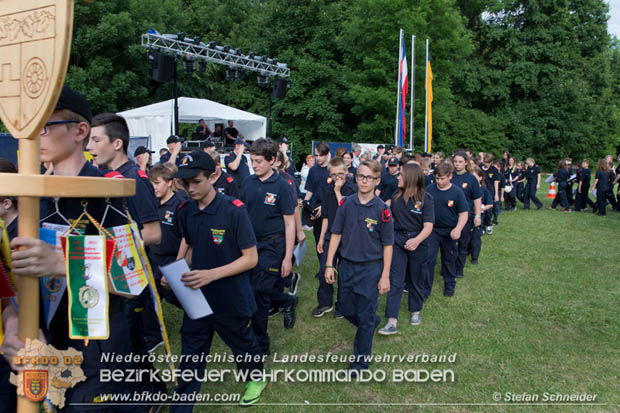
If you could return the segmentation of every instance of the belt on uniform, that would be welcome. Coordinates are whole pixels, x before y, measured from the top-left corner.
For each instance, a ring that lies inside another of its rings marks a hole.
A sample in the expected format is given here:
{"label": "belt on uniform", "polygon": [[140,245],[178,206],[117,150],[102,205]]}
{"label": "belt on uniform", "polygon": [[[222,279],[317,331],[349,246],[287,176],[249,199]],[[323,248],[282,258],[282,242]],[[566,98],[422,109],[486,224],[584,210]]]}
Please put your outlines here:
{"label": "belt on uniform", "polygon": [[370,261],[358,262],[346,259],[346,258],[341,257],[340,259],[341,259],[355,265],[363,265],[361,266],[371,265],[383,262],[383,259],[372,260]]}
{"label": "belt on uniform", "polygon": [[278,233],[262,237],[257,237],[257,242],[261,242],[269,240],[274,239],[280,238],[284,236],[284,233],[280,232],[282,233]]}

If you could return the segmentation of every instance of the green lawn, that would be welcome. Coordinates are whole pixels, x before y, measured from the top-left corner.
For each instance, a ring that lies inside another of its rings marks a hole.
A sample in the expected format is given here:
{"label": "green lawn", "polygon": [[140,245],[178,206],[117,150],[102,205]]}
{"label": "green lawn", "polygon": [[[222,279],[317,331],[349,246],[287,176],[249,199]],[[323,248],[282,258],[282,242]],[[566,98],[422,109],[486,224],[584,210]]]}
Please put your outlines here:
{"label": "green lawn", "polygon": [[[503,212],[492,236],[484,236],[479,266],[466,266],[464,278],[459,280],[454,298],[444,298],[438,265],[433,293],[422,312],[422,325],[409,326],[405,299],[402,303],[398,335],[387,337],[375,335],[373,354],[407,355],[426,354],[448,355],[456,353],[456,363],[373,363],[370,368],[384,370],[388,375],[384,382],[356,383],[269,383],[255,411],[298,411],[304,405],[314,411],[383,411],[387,408],[406,411],[415,409],[438,411],[528,411],[544,409],[559,411],[612,411],[619,408],[620,334],[618,319],[620,296],[620,214],[608,209],[608,217],[600,217],[590,212],[566,214],[558,210]],[[317,263],[312,235],[309,234],[309,252],[302,265],[297,324],[293,330],[284,330],[281,314],[269,320],[273,354],[351,354],[355,328],[344,319],[336,320],[329,314],[317,320],[309,314],[316,304]],[[538,395],[538,403],[543,403],[543,392],[566,394],[583,393],[594,394],[599,405],[512,406],[494,405],[497,391],[503,404],[507,393]],[[441,383],[395,383],[390,378],[396,369],[452,369],[455,382]],[[181,311],[166,304],[166,318],[174,353],[180,354]],[[346,369],[346,363],[315,363],[277,364],[269,361],[266,369]],[[204,383],[202,393],[243,393],[244,385],[229,379],[221,383]],[[197,405],[194,411],[230,411],[238,409],[234,404]],[[211,352],[231,352],[217,337]],[[233,364],[213,364],[207,368],[234,368]],[[379,302],[379,315],[383,317],[385,299],[383,295]],[[548,185],[544,184],[538,198],[544,199]],[[380,406],[391,402],[398,406]],[[406,405],[425,404],[419,407]]]}

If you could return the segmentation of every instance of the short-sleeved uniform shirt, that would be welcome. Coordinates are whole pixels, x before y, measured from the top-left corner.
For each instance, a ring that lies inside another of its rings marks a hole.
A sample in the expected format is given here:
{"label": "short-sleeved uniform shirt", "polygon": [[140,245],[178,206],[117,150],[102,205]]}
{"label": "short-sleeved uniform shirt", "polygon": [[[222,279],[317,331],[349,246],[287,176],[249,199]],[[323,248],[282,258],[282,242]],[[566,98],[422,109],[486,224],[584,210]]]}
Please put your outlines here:
{"label": "short-sleeved uniform shirt", "polygon": [[587,192],[589,188],[590,184],[591,176],[591,172],[589,168],[584,168],[586,169],[581,169],[581,172],[579,176],[579,181],[582,182],[582,192]]}
{"label": "short-sleeved uniform shirt", "polygon": [[[161,164],[168,162],[171,156],[170,152],[168,152],[160,157],[160,159],[159,163],[163,163]],[[183,154],[179,153],[175,162],[175,163],[177,167],[180,165],[181,165],[182,161],[185,156]]]}
{"label": "short-sleeved uniform shirt", "polygon": [[242,201],[247,205],[249,217],[254,229],[256,237],[260,238],[280,233],[284,233],[285,229],[283,215],[293,215],[296,205],[296,201],[290,188],[288,183],[278,174],[274,171],[268,179],[261,181],[257,175],[252,175],[245,179],[242,185],[240,193]]}
{"label": "short-sleeved uniform shirt", "polygon": [[494,182],[500,180],[500,173],[494,165],[492,165],[487,169],[482,168],[483,173],[485,181],[485,185],[489,191],[494,197],[495,194],[495,187]]}
{"label": "short-sleeved uniform shirt", "polygon": [[348,197],[337,211],[335,220],[331,228],[332,234],[341,234],[342,236],[339,248],[339,254],[346,260],[359,263],[383,259],[383,246],[394,244],[394,225],[389,207],[379,198],[375,196],[366,204],[361,203],[358,195]]}
{"label": "short-sleeved uniform shirt", "polygon": [[468,172],[464,172],[463,174],[457,174],[455,171],[452,175],[451,183],[457,187],[462,189],[464,193],[468,203],[468,207],[470,212],[474,213],[474,200],[478,199],[482,197],[482,193],[480,189],[480,185],[478,181],[475,176]]}
{"label": "short-sleeved uniform shirt", "polygon": [[236,155],[233,151],[224,158],[224,162],[227,169],[227,173],[231,175],[237,183],[237,186],[240,188],[243,181],[246,177],[250,175],[249,168],[247,162],[247,158],[242,153],[240,163],[236,171],[230,170],[229,164],[236,160]]}
{"label": "short-sleeved uniform shirt", "polygon": [[558,183],[558,187],[565,188],[568,184],[568,180],[570,176],[569,172],[568,170],[564,168],[560,168],[556,174],[555,178]]}
{"label": "short-sleeved uniform shirt", "polygon": [[312,192],[313,196],[318,203],[321,203],[325,188],[328,184],[329,173],[327,167],[322,167],[317,163],[309,170],[307,179],[305,187],[306,191]]}
{"label": "short-sleeved uniform shirt", "polygon": [[229,174],[223,171],[222,171],[220,176],[213,186],[218,192],[234,198],[239,198],[239,189],[237,183],[233,177]]}
{"label": "short-sleeved uniform shirt", "polygon": [[159,205],[159,211],[161,231],[161,240],[160,244],[150,246],[149,256],[151,259],[155,273],[158,273],[158,266],[162,266],[174,262],[177,256],[182,236],[178,219],[179,207],[186,201],[179,193],[175,193],[171,198],[164,203]]}
{"label": "short-sleeved uniform shirt", "polygon": [[393,197],[398,190],[398,175],[394,175],[390,174],[389,170],[387,168],[386,171],[382,176],[378,189],[380,190],[380,196],[381,200],[385,202]]}
{"label": "short-sleeved uniform shirt", "polygon": [[278,173],[287,183],[289,187],[292,191],[294,199],[296,200],[298,196],[297,188],[297,184],[294,178],[288,173],[284,171],[279,171]]}
{"label": "short-sleeved uniform shirt", "polygon": [[527,167],[525,171],[525,176],[527,180],[527,183],[530,183],[537,184],[537,180],[538,174],[539,174],[541,173],[540,169],[538,165],[532,165],[534,166]]}
{"label": "short-sleeved uniform shirt", "polygon": [[[249,219],[246,207],[241,201],[216,192],[215,197],[211,203],[203,209],[199,209],[197,201],[190,201],[179,209],[178,216],[181,232],[188,245],[192,245],[192,269],[196,270],[216,268],[231,263],[242,256],[242,250],[250,248],[256,245],[256,240]],[[256,311],[256,305],[249,278],[249,270],[239,274],[214,281],[200,288],[215,314],[207,317],[217,318],[219,315],[249,317]]]}
{"label": "short-sleeved uniform shirt", "polygon": [[145,223],[159,220],[159,213],[158,209],[159,201],[155,196],[153,186],[150,181],[147,174],[143,171],[139,169],[138,165],[132,161],[128,161],[115,170],[125,177],[136,180],[136,195],[128,198],[128,205],[129,211],[132,217],[140,226]]}
{"label": "short-sleeved uniform shirt", "polygon": [[334,189],[334,184],[330,183],[325,189],[323,196],[322,216],[328,220],[327,231],[325,237],[329,239],[338,208],[344,201],[348,197],[357,193],[357,188],[356,184],[346,179],[340,191],[342,197],[340,205],[338,202]]}
{"label": "short-sleeved uniform shirt", "polygon": [[428,193],[424,193],[424,202],[417,201],[410,199],[406,204],[402,196],[393,199],[391,205],[391,209],[394,222],[394,230],[406,232],[418,232],[422,231],[425,222],[429,222],[434,224],[435,219],[434,212],[434,200]]}
{"label": "short-sleeved uniform shirt", "polygon": [[611,172],[605,173],[605,172],[601,170],[597,170],[597,171],[594,178],[598,180],[597,185],[597,191],[601,191],[608,190],[611,188]]}
{"label": "short-sleeved uniform shirt", "polygon": [[428,175],[424,175],[425,188],[426,187],[427,187],[433,184],[434,184],[434,175],[430,174]]}
{"label": "short-sleeved uniform shirt", "polygon": [[446,190],[440,190],[435,183],[427,189],[427,193],[433,197],[435,212],[435,228],[442,229],[450,229],[457,226],[459,214],[468,211],[468,204],[462,189],[452,185]]}
{"label": "short-sleeved uniform shirt", "polygon": [[[482,207],[493,204],[493,198],[490,193],[486,187],[481,187],[482,197]],[[482,214],[486,213],[485,212],[483,208],[482,210]]]}

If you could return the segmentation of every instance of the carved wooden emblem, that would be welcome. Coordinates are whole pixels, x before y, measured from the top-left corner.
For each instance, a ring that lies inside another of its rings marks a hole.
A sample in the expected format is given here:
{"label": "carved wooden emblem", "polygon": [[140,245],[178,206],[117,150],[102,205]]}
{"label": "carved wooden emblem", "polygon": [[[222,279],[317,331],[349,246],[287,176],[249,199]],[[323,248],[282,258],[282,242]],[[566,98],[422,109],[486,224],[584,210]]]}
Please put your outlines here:
{"label": "carved wooden emblem", "polygon": [[73,0],[0,0],[0,114],[4,123],[15,138],[31,138],[38,137],[39,133],[55,106],[63,84],[67,68],[72,34]]}

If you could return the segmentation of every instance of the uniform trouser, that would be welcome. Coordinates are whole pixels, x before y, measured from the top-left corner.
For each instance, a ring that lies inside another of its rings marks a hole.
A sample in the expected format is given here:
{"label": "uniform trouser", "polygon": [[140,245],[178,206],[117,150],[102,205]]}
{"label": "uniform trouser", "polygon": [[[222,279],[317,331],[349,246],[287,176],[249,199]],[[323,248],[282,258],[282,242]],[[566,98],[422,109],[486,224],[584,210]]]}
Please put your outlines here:
{"label": "uniform trouser", "polygon": [[9,382],[9,378],[12,371],[10,366],[8,362],[3,358],[5,357],[0,356],[0,406],[2,407],[2,411],[8,413],[14,413],[16,410],[16,386],[15,386]]}
{"label": "uniform trouser", "polygon": [[[315,240],[315,242],[317,245],[320,238],[322,223],[322,218],[320,218],[318,222],[313,226],[313,233]],[[322,254],[320,254],[317,249],[316,254],[317,254],[317,258],[320,263],[321,257]]]}
{"label": "uniform trouser", "polygon": [[575,199],[573,193],[573,184],[569,184],[566,189],[567,195],[567,199],[569,206],[573,206],[575,202]]}
{"label": "uniform trouser", "polygon": [[523,183],[517,183],[516,186],[516,195],[517,199],[523,203],[524,203],[524,190]]}
{"label": "uniform trouser", "polygon": [[284,282],[281,276],[281,266],[285,253],[285,236],[260,241],[257,243],[258,255],[258,265],[252,270],[251,277],[252,285],[257,306],[257,310],[252,318],[252,326],[260,347],[264,354],[269,353],[269,346],[270,342],[267,330],[268,324],[268,315],[269,311],[272,306],[272,299],[278,300],[282,307],[286,308],[296,302],[296,297],[283,293]]}
{"label": "uniform trouser", "polygon": [[[326,283],[324,274],[330,240],[327,238],[324,242],[324,251],[319,262],[319,271],[316,276],[319,282],[319,286],[317,290],[317,301],[320,306],[332,306],[334,293],[334,285]],[[333,266],[337,268],[339,260],[339,255],[336,253],[334,260]],[[336,301],[336,308],[339,309],[339,303]],[[339,276],[336,281],[339,282]]]}
{"label": "uniform trouser", "polygon": [[491,218],[492,212],[490,209],[484,213],[482,218],[483,224],[486,227],[491,226],[492,224]]}
{"label": "uniform trouser", "polygon": [[613,209],[617,209],[618,204],[617,204],[611,188],[601,190],[597,189],[597,195],[596,193],[598,213],[601,215],[606,215],[606,200],[611,204]]}
{"label": "uniform trouser", "polygon": [[153,295],[149,286],[147,286],[148,293],[141,319],[144,329],[144,335],[148,344],[161,342],[162,338],[161,330],[157,316],[156,308],[155,308]]}
{"label": "uniform trouser", "polygon": [[396,231],[393,252],[392,262],[390,270],[390,290],[387,296],[385,312],[385,316],[389,318],[398,318],[398,315],[402,297],[404,284],[408,289],[408,310],[411,312],[418,312],[422,310],[424,299],[424,292],[426,276],[428,255],[428,247],[426,239],[413,251],[405,250],[404,245],[408,239],[413,238],[419,234],[416,232],[406,232]]}
{"label": "uniform trouser", "polygon": [[375,330],[380,325],[380,317],[376,314],[378,305],[378,283],[384,266],[381,261],[368,264],[362,263],[355,263],[341,258],[338,268],[338,276],[341,281],[339,287],[338,294],[340,305],[340,311],[347,320],[357,327],[354,342],[354,352],[355,360],[350,363],[349,368],[358,370],[369,368],[369,360],[365,358],[370,356],[372,352],[372,343]]}
{"label": "uniform trouser", "polygon": [[460,239],[458,241],[458,253],[455,265],[455,274],[458,276],[463,276],[467,258],[469,246],[471,239],[472,232],[474,227],[474,216],[470,214],[466,223],[462,230]]}
{"label": "uniform trouser", "polygon": [[[238,371],[250,373],[256,370],[263,372],[263,365],[261,351],[251,326],[251,318],[247,316],[239,316],[225,315],[204,317],[193,321],[185,313],[181,330],[181,351],[184,356],[194,355],[205,356],[209,354],[213,337],[216,331],[222,340],[232,351],[235,357],[240,357],[236,361]],[[198,379],[204,377],[206,363],[203,356],[200,361],[193,361],[191,357],[184,357],[178,368],[182,371],[193,371],[198,376],[185,381],[179,376],[178,383],[175,393],[179,394],[190,395],[200,392],[201,383]],[[193,405],[171,405],[170,412],[192,412]]]}
{"label": "uniform trouser", "polygon": [[568,186],[563,185],[558,187],[558,192],[552,203],[551,207],[554,208],[559,204],[565,209],[563,210],[568,210],[569,208],[568,193]]}
{"label": "uniform trouser", "polygon": [[597,209],[596,203],[591,200],[588,195],[589,187],[582,187],[582,192],[577,192],[576,197],[575,206],[575,210],[581,210],[586,209],[588,205],[595,210]]}
{"label": "uniform trouser", "polygon": [[494,224],[498,224],[498,217],[501,212],[501,201],[494,201],[492,210],[492,221]]}
{"label": "uniform trouser", "polygon": [[537,198],[536,193],[536,184],[528,182],[525,187],[524,200],[524,209],[530,209],[530,200],[538,207],[542,207],[542,202]]}
{"label": "uniform trouser", "polygon": [[515,188],[513,185],[513,188],[510,192],[506,193],[505,191],[504,195],[505,205],[506,210],[510,210],[516,207],[516,195]]}
{"label": "uniform trouser", "polygon": [[[111,371],[135,368],[133,364],[118,361],[113,357],[109,359],[102,358],[103,354],[118,356],[130,355],[131,351],[127,338],[129,334],[129,328],[126,314],[121,311],[114,312],[110,309],[109,322],[110,337],[106,340],[90,340],[87,347],[82,340],[70,340],[68,346],[82,352],[83,362],[80,367],[86,376],[86,380],[77,384],[72,388],[66,390],[65,397],[65,407],[57,412],[68,412],[93,411],[106,413],[147,411],[150,406],[109,406],[104,403],[93,404],[97,398],[103,395],[119,394],[121,398],[129,396],[143,386],[136,383],[121,383],[101,381],[100,372],[103,369]],[[60,345],[53,341],[49,343],[59,349],[65,349],[67,345]],[[144,375],[142,380],[148,380],[148,375]],[[81,405],[77,403],[90,403],[90,405]]]}
{"label": "uniform trouser", "polygon": [[478,260],[481,249],[482,242],[483,230],[482,226],[473,229],[471,236],[471,254],[472,260]]}
{"label": "uniform trouser", "polygon": [[450,233],[453,228],[435,228],[429,237],[428,248],[428,253],[427,292],[427,297],[431,295],[434,278],[434,271],[437,260],[437,254],[441,250],[441,273],[444,280],[444,287],[445,291],[454,291],[456,283],[455,278],[456,272],[455,268],[457,255],[457,242],[450,237]]}

